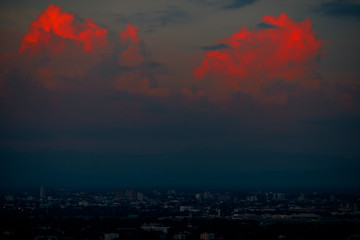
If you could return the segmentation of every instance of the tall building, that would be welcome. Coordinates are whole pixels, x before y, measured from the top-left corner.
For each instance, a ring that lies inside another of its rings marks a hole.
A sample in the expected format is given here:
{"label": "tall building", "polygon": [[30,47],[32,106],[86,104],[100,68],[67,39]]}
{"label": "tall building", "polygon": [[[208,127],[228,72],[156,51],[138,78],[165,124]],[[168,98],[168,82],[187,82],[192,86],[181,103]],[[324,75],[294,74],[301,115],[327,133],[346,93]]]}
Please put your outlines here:
{"label": "tall building", "polygon": [[40,199],[43,199],[45,196],[44,188],[42,185],[40,188]]}
{"label": "tall building", "polygon": [[130,190],[128,191],[129,195],[129,199],[132,200],[136,199],[135,198],[135,192],[136,194],[135,190]]}
{"label": "tall building", "polygon": [[122,189],[117,189],[115,192],[115,198],[116,200],[120,200],[125,199],[125,191]]}
{"label": "tall building", "polygon": [[136,195],[137,196],[136,199],[138,201],[144,201],[144,197],[143,193],[139,192],[137,192]]}

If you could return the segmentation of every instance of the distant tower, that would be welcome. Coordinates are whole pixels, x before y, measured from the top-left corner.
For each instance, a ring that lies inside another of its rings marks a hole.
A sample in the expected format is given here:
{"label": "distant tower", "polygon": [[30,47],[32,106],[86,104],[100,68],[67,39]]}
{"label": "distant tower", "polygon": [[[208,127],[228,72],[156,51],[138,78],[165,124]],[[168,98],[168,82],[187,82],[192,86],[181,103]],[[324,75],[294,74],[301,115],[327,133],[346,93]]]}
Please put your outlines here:
{"label": "distant tower", "polygon": [[117,189],[115,192],[115,198],[116,200],[120,200],[125,199],[125,191],[121,189]]}
{"label": "distant tower", "polygon": [[45,195],[44,192],[44,188],[42,185],[40,188],[40,198],[43,199]]}
{"label": "distant tower", "polygon": [[139,201],[144,201],[144,197],[143,193],[139,192],[137,192],[136,195],[136,200]]}
{"label": "distant tower", "polygon": [[333,202],[337,199],[336,198],[335,195],[331,195],[330,197],[330,201]]}
{"label": "distant tower", "polygon": [[129,198],[130,200],[134,200],[135,198],[135,190],[129,190]]}

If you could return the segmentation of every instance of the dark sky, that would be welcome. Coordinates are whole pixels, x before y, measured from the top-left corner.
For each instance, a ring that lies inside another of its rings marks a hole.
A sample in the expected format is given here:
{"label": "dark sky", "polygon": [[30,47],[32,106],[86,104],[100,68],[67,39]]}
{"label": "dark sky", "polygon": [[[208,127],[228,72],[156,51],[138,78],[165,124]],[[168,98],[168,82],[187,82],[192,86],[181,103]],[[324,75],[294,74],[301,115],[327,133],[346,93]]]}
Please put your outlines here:
{"label": "dark sky", "polygon": [[165,0],[83,1],[1,1],[0,7],[0,189],[51,187],[94,189],[124,187],[159,187],[255,189],[263,188],[339,190],[360,188],[360,150],[359,144],[360,130],[360,33],[360,5],[358,1],[204,0],[170,2]]}

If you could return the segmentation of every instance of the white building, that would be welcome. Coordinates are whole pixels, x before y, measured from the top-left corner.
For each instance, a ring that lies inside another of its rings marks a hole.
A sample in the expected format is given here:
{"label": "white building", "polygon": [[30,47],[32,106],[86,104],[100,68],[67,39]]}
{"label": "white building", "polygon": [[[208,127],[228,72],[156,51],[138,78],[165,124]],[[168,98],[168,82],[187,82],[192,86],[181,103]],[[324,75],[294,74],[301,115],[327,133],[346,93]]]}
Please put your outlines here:
{"label": "white building", "polygon": [[110,233],[108,234],[104,234],[104,240],[113,240],[119,238],[119,234],[117,233]]}
{"label": "white building", "polygon": [[146,224],[142,225],[141,229],[147,231],[157,231],[162,232],[166,234],[168,233],[168,231],[169,227],[165,227],[155,223]]}

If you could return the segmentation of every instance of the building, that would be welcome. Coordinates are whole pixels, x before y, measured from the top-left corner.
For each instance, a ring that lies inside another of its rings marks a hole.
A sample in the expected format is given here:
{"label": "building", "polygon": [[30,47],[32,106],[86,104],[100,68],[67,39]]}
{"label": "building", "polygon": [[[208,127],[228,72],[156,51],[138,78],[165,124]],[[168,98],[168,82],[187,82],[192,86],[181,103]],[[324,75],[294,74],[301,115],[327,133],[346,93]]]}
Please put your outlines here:
{"label": "building", "polygon": [[125,191],[121,189],[117,189],[115,192],[115,200],[121,200],[125,199]]}
{"label": "building", "polygon": [[40,199],[43,199],[45,196],[44,188],[42,185],[40,188],[40,195],[39,193]]}
{"label": "building", "polygon": [[285,200],[285,193],[277,193],[276,198],[278,200]]}
{"label": "building", "polygon": [[189,211],[193,211],[193,207],[191,206],[180,206],[179,210],[181,211],[179,212]]}
{"label": "building", "polygon": [[249,195],[251,196],[247,196],[247,201],[254,202],[258,200],[256,195]]}
{"label": "building", "polygon": [[168,231],[169,227],[165,227],[155,223],[146,224],[142,225],[141,229],[147,231],[155,231],[162,232],[166,234],[168,233]]}
{"label": "building", "polygon": [[135,196],[136,192],[136,191],[132,189],[133,190],[129,190],[128,193],[128,199],[130,200],[134,200],[136,195]]}
{"label": "building", "polygon": [[57,240],[58,239],[57,236],[45,236],[39,235],[35,237],[34,240]]}
{"label": "building", "polygon": [[5,196],[5,200],[10,202],[13,201],[14,201],[14,196],[11,194]]}
{"label": "building", "polygon": [[177,233],[179,234],[175,234],[173,237],[174,240],[186,240],[186,234],[182,233]]}
{"label": "building", "polygon": [[211,240],[215,239],[215,237],[213,233],[209,233],[205,232],[205,233],[200,234],[200,240]]}
{"label": "building", "polygon": [[110,233],[106,234],[105,232],[104,236],[104,240],[112,240],[119,239],[119,234],[117,233]]}
{"label": "building", "polygon": [[142,201],[140,202],[144,201],[144,197],[143,193],[139,192],[138,191],[136,195],[137,197],[136,196],[137,201]]}

